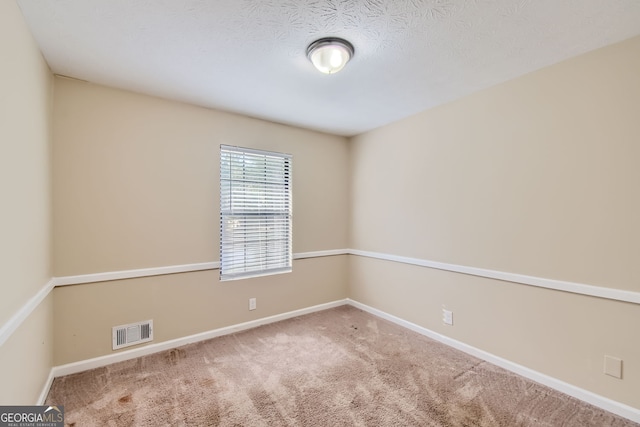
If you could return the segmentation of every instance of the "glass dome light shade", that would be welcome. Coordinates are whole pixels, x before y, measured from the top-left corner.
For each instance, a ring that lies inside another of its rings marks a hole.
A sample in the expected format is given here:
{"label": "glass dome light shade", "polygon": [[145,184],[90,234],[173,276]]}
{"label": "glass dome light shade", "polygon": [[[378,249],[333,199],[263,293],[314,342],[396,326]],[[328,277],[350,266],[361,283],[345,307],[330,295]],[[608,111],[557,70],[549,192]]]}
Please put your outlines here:
{"label": "glass dome light shade", "polygon": [[315,41],[307,48],[307,56],[318,70],[326,74],[332,74],[341,70],[351,58],[354,52],[353,46],[345,40],[333,38],[328,38]]}

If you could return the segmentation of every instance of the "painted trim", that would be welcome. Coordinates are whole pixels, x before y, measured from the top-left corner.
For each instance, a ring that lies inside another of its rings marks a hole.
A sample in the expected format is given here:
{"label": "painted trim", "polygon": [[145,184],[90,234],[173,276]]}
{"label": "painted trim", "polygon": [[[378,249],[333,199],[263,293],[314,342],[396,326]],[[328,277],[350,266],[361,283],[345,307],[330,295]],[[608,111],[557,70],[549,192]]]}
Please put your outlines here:
{"label": "painted trim", "polygon": [[353,300],[347,298],[347,303],[352,306],[433,339],[470,355],[481,359],[546,386],[620,416],[640,423],[640,409],[629,406],[568,383],[505,359],[485,351],[438,333],[385,312]]}
{"label": "painted trim", "polygon": [[81,372],[167,350],[192,343],[198,342],[307,314],[332,308],[347,304],[447,345],[470,355],[481,359],[517,374],[610,412],[636,422],[640,422],[640,410],[573,385],[479,349],[431,330],[351,299],[344,299],[331,302],[238,324],[142,347],[118,352],[113,354],[53,367],[41,393],[38,404],[43,404],[54,378]]}
{"label": "painted trim", "polygon": [[[220,261],[209,262],[169,266],[108,272],[80,275],[57,277],[53,277],[54,286],[63,286],[92,283],[153,276],[181,273],[220,269]],[[293,254],[293,260],[340,255],[345,255],[350,252],[346,249],[340,249],[336,250],[328,250],[298,253]]]}
{"label": "painted trim", "polygon": [[[297,253],[293,254],[294,260],[341,255],[351,255],[402,263],[498,280],[566,292],[631,303],[640,304],[640,292],[617,289],[525,275],[435,261],[354,249],[337,249]],[[62,286],[100,282],[161,275],[218,269],[220,265],[219,261],[201,263],[129,270],[71,276],[53,277],[54,286]]]}
{"label": "painted trim", "polygon": [[52,278],[12,316],[0,329],[0,346],[2,346],[21,325],[32,313],[38,306],[48,295],[55,285]]}
{"label": "painted trim", "polygon": [[52,368],[49,373],[48,377],[38,398],[38,401],[34,404],[37,405],[44,405],[44,403],[52,385],[54,378],[55,380],[54,372],[54,368]]}
{"label": "painted trim", "polygon": [[292,255],[294,260],[311,258],[331,256],[342,255],[349,255],[349,249],[337,249],[335,250],[329,250],[295,253]]}
{"label": "painted trim", "polygon": [[[161,275],[219,269],[220,262],[209,262],[130,270],[106,272],[90,274],[58,277],[53,277],[8,320],[0,329],[0,348],[49,294],[54,287],[83,284]],[[308,252],[294,254],[293,259],[303,259],[348,254],[348,249],[339,249]]]}
{"label": "painted trim", "polygon": [[53,367],[52,372],[53,377],[59,377],[101,367],[115,363],[140,357],[175,348],[181,346],[235,333],[260,326],[336,307],[347,304],[347,300],[344,299],[305,308],[225,327],[175,339],[169,340],[111,354],[81,361]]}
{"label": "painted trim", "polygon": [[159,267],[107,272],[72,276],[54,277],[53,280],[56,287],[61,286],[73,285],[109,281],[126,279],[189,272],[218,269],[219,267],[219,262],[204,262],[206,263],[189,264]]}
{"label": "painted trim", "polygon": [[636,304],[640,304],[640,292],[609,288],[577,283],[537,277],[486,269],[414,258],[393,255],[375,252],[349,249],[351,255],[366,257],[414,265],[447,271],[494,279],[538,287],[614,300],[632,303]]}
{"label": "painted trim", "polygon": [[[153,353],[178,346],[236,332],[269,323],[342,305],[347,303],[444,343],[472,355],[488,361],[523,376],[636,422],[640,422],[640,410],[609,399],[488,353],[383,312],[352,300],[344,300],[312,307],[220,329],[121,352],[115,354],[52,368],[39,398],[39,405],[43,402],[55,377],[77,372]],[[408,264],[533,286],[625,302],[640,304],[640,292],[621,290],[492,270],[354,249],[338,249],[299,253],[292,255],[294,260],[341,255],[352,255]],[[52,278],[9,319],[0,329],[0,346],[2,346],[48,295],[54,287],[188,272],[219,269],[219,262],[201,263],[120,271]]]}
{"label": "painted trim", "polygon": [[[352,249],[338,249],[297,253],[292,256],[294,260],[341,255],[352,255],[408,264],[505,281],[555,290],[631,303],[640,304],[640,292],[630,291],[556,280],[492,270],[382,253]],[[4,344],[12,334],[50,292],[55,287],[161,275],[219,269],[219,261],[149,268],[60,277],[54,277],[46,283],[44,287],[11,317],[0,329],[0,347]]]}

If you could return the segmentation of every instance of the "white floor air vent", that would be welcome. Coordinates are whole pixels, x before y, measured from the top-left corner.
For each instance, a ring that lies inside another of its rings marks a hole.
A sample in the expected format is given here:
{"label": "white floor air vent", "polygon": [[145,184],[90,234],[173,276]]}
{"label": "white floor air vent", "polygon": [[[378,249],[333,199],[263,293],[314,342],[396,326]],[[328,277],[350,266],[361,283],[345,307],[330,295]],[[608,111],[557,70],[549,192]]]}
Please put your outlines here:
{"label": "white floor air vent", "polygon": [[112,328],[112,336],[113,350],[154,340],[153,339],[153,320],[147,320],[147,321],[117,326]]}

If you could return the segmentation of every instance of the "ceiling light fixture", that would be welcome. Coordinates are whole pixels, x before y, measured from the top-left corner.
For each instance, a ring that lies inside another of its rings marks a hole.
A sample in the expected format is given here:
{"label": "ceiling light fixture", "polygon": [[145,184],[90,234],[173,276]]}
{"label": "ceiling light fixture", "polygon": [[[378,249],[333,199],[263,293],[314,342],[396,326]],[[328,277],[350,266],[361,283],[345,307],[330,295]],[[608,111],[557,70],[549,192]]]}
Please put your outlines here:
{"label": "ceiling light fixture", "polygon": [[318,70],[326,74],[338,73],[354,55],[354,48],[352,44],[345,40],[338,38],[332,38],[330,37],[317,40],[310,44],[307,49],[307,56]]}

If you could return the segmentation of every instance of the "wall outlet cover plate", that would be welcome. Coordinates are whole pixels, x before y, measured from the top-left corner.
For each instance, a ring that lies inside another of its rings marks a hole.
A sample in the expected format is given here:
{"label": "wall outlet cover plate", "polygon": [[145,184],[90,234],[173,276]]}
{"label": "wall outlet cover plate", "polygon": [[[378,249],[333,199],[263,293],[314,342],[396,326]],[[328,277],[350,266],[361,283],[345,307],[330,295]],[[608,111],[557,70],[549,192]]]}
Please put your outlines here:
{"label": "wall outlet cover plate", "polygon": [[605,354],[604,361],[604,374],[620,379],[622,379],[622,360],[618,358],[606,355]]}

